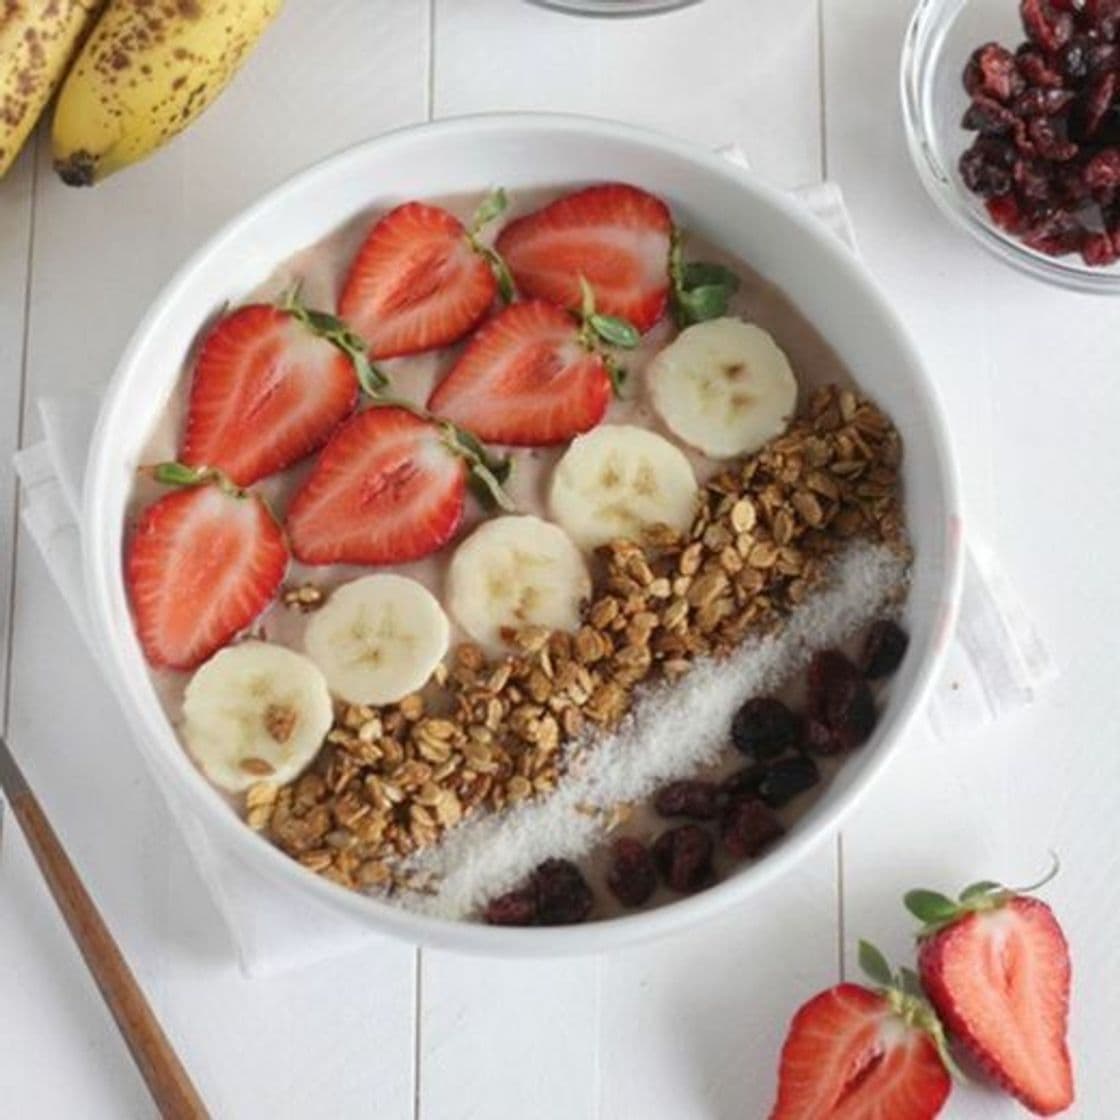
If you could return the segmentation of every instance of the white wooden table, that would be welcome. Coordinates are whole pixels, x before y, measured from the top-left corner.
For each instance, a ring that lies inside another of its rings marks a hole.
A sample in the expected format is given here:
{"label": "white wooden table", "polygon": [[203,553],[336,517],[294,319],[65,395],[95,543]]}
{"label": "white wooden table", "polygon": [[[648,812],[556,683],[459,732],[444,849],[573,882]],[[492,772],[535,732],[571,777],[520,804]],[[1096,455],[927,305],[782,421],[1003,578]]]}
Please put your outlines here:
{"label": "white wooden table", "polygon": [[[865,934],[899,957],[912,929],[898,902],[908,885],[958,886],[982,875],[1023,882],[1059,850],[1066,870],[1047,892],[1072,938],[1076,975],[1072,1037],[1081,1094],[1075,1115],[1101,1120],[1120,1114],[1120,1068],[1115,1060],[1120,1007],[1120,712],[1113,664],[1120,593],[1110,549],[1119,545],[1120,460],[1114,449],[1120,410],[1118,307],[1042,288],[989,261],[936,215],[907,164],[896,98],[897,55],[911,0],[712,0],[671,15],[621,22],[584,21],[512,0],[293,0],[227,94],[188,133],[150,161],[89,192],[66,189],[53,175],[43,134],[0,187],[0,703],[7,734],[216,1117],[630,1118],[762,1118],[772,1099],[777,1051],[792,1009],[812,992],[853,973],[853,943]],[[909,743],[845,829],[748,910],[686,936],[604,958],[505,964],[386,943],[273,980],[244,981],[236,972],[222,926],[27,536],[19,531],[11,451],[38,438],[36,398],[103,384],[145,304],[188,251],[244,204],[303,165],[355,141],[424,118],[509,107],[572,110],[636,121],[713,145],[739,142],[762,174],[790,187],[828,175],[845,188],[868,264],[893,297],[935,373],[954,424],[972,528],[997,549],[1062,665],[1062,679],[1025,713],[944,749]],[[0,1114],[15,1117],[149,1117],[152,1106],[14,828],[0,846]],[[955,1092],[950,1117],[1011,1117],[1015,1106],[978,1087]]]}

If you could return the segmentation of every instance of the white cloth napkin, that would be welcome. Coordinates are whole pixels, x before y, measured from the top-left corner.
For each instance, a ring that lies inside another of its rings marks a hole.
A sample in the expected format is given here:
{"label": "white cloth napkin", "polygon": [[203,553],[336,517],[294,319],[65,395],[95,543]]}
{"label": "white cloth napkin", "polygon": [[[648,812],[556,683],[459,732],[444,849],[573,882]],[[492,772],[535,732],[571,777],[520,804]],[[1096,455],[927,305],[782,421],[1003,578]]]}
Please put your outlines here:
{"label": "white cloth napkin", "polygon": [[[927,710],[929,732],[938,740],[968,731],[1032,700],[1038,688],[1055,673],[1053,665],[1029,617],[992,556],[974,541],[969,542],[961,617],[943,675]],[[289,894],[241,864],[235,855],[217,847],[172,787],[162,790],[230,931],[240,966],[247,976],[268,975],[364,945],[375,937],[366,927],[312,899]],[[79,524],[80,497],[91,435],[99,406],[97,395],[39,401],[45,440],[17,455],[16,468],[23,485],[22,518],[84,637],[89,638],[88,609],[83,586]],[[795,196],[855,252],[855,241],[841,192],[834,183],[822,183],[796,191]],[[733,162],[746,163],[739,151],[729,148],[722,153]]]}

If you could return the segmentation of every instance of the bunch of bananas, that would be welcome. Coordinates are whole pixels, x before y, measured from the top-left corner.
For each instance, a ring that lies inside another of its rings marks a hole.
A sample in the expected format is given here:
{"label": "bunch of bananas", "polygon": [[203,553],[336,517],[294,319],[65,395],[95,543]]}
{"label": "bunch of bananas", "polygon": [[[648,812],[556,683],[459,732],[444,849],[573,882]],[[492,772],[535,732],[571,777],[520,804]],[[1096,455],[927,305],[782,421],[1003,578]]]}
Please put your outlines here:
{"label": "bunch of bananas", "polygon": [[90,185],[148,155],[192,122],[221,92],[277,11],[282,0],[3,0],[0,4],[0,178],[8,170],[52,95],[59,87],[52,132],[55,167],[64,181],[74,186]]}

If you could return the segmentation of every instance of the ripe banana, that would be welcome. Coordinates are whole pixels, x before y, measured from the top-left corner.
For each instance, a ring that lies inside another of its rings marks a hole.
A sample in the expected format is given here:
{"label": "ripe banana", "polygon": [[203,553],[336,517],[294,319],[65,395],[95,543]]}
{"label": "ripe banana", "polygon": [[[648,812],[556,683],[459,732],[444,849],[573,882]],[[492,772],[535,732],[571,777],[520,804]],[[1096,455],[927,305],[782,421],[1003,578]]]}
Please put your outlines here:
{"label": "ripe banana", "polygon": [[618,537],[641,541],[644,529],[663,523],[682,533],[688,529],[696,512],[699,490],[690,462],[681,450],[659,434],[637,426],[603,425],[574,440],[554,471],[549,498],[552,515],[580,547],[589,551]]}
{"label": "ripe banana", "polygon": [[0,5],[0,178],[4,175],[17,156],[48,100],[60,82],[84,32],[91,26],[104,0],[4,0]]}
{"label": "ripe banana", "polygon": [[671,431],[681,439],[713,457],[722,458],[753,453],[786,429],[796,408],[797,384],[787,357],[768,332],[757,326],[734,318],[719,318],[688,327],[652,360],[647,375],[654,406]]}
{"label": "ripe banana", "polygon": [[52,139],[55,168],[66,183],[76,186],[90,185],[145,157],[190,124],[221,92],[277,11],[282,0],[111,0],[65,79],[55,110]]}
{"label": "ripe banana", "polygon": [[240,792],[257,782],[286,783],[298,776],[318,752],[333,720],[333,708],[324,676],[311,660],[282,646],[250,639],[221,650],[195,672],[184,693],[182,734],[187,747],[204,773],[217,785],[231,792]]}
{"label": "ripe banana", "polygon": [[590,595],[592,581],[579,550],[559,527],[534,516],[504,516],[484,522],[457,549],[449,566],[447,590],[449,609],[474,640],[490,651],[501,651],[509,631],[533,625],[552,630],[577,630],[583,601]]}
{"label": "ripe banana", "polygon": [[349,582],[333,591],[327,603],[313,615],[304,636],[304,648],[324,673],[333,694],[353,704],[382,704],[394,702],[423,687],[447,651],[450,638],[450,623],[436,599],[417,581],[393,574],[376,574]]}

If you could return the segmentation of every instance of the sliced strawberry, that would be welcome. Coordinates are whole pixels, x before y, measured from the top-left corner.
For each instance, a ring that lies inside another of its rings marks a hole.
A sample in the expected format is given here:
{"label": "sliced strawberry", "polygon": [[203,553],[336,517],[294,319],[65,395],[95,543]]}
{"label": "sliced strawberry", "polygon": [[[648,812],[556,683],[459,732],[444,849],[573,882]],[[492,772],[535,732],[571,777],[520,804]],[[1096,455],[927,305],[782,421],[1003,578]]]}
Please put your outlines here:
{"label": "sliced strawberry", "polygon": [[235,484],[245,486],[289,466],[321,446],[335,428],[352,412],[358,400],[358,383],[351,360],[340,349],[291,312],[269,305],[246,305],[223,317],[210,331],[203,344],[193,374],[181,455],[183,463],[220,468]]}
{"label": "sliced strawberry", "polygon": [[209,658],[262,613],[279,589],[288,565],[288,552],[281,529],[261,498],[216,484],[206,483],[169,493],[144,510],[128,542],[125,560],[126,581],[142,646],[152,665],[190,670]]}
{"label": "sliced strawberry", "polygon": [[612,386],[604,357],[584,347],[578,323],[565,310],[539,300],[511,305],[481,327],[449,373],[434,390],[428,401],[428,409],[473,433],[482,440],[512,445],[535,446],[564,442],[600,423],[610,402]]}
{"label": "sliced strawberry", "polygon": [[400,407],[377,406],[357,415],[340,428],[321,453],[311,474],[293,498],[288,514],[287,527],[294,555],[307,564],[343,563],[384,565],[416,560],[437,550],[453,536],[462,518],[468,474],[467,462],[450,447],[440,426]]}
{"label": "sliced strawberry", "polygon": [[669,260],[672,225],[669,208],[653,195],[627,184],[611,183],[579,190],[507,225],[495,243],[523,294],[577,310],[583,305],[580,277],[584,276],[594,293],[599,312],[627,320],[643,333],[655,324],[665,311],[670,287]]}
{"label": "sliced strawberry", "polygon": [[424,351],[451,344],[470,331],[486,315],[498,288],[489,261],[473,247],[463,223],[441,208],[411,201],[390,211],[373,226],[350,268],[339,304],[339,314],[368,342],[371,358],[378,359]]}
{"label": "sliced strawberry", "polygon": [[893,1001],[888,995],[846,982],[820,993],[797,1011],[782,1050],[778,1096],[770,1120],[932,1120],[940,1111],[951,1089],[951,1080],[930,1034],[907,1014],[907,998],[896,992]]}
{"label": "sliced strawberry", "polygon": [[923,986],[952,1036],[994,1080],[1036,1114],[1052,1115],[1070,1107],[1074,1098],[1073,1072],[1066,1041],[1071,975],[1068,947],[1060,926],[1047,905],[989,882],[964,891],[958,903],[929,891],[912,892],[906,897],[909,909],[929,924],[922,940],[918,963]]}

